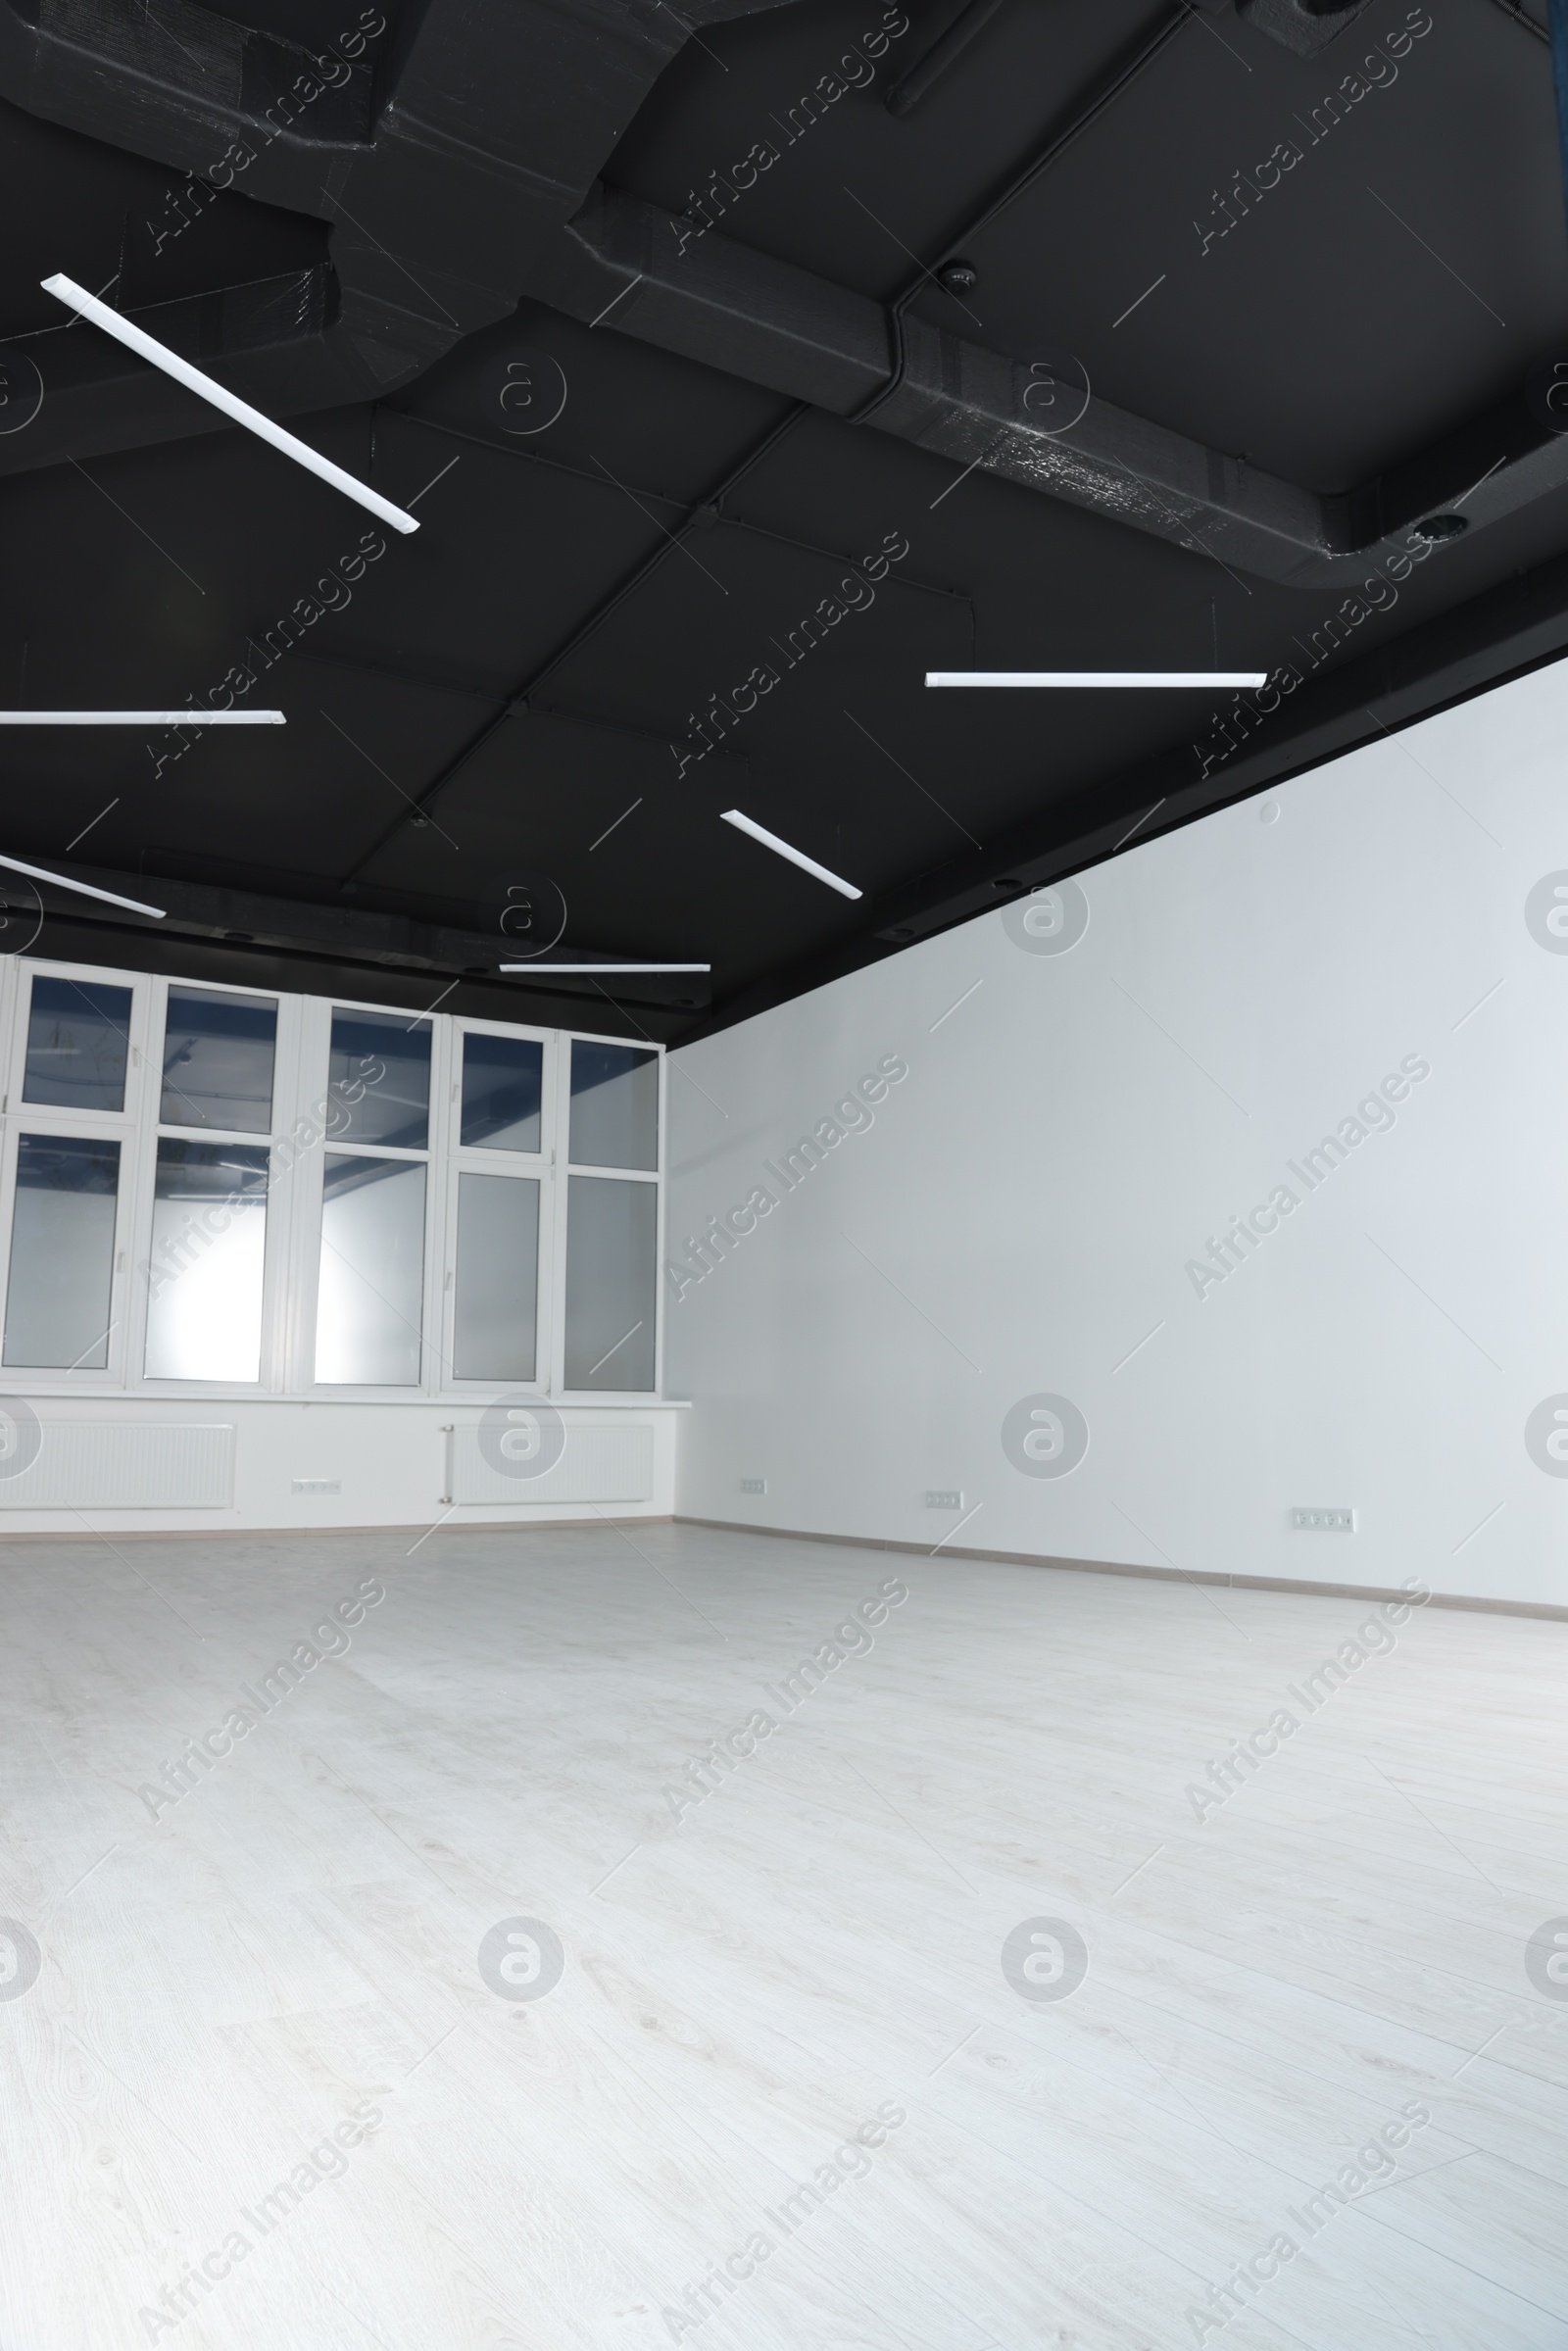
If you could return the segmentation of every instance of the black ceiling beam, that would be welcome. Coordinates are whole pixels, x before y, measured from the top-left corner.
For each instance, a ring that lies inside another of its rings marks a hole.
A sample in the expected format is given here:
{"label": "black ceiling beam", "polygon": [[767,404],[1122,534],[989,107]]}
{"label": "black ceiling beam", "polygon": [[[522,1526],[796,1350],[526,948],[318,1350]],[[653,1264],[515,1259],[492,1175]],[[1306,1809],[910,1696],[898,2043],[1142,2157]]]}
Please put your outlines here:
{"label": "black ceiling beam", "polygon": [[78,908],[63,902],[51,910],[33,953],[109,971],[144,971],[209,988],[280,991],[384,1006],[413,1019],[434,1011],[475,1020],[524,1023],[649,1041],[675,1042],[691,1016],[684,1000],[666,1006],[640,1004],[640,1017],[600,984],[585,983],[585,993],[571,997],[541,980],[525,984],[509,977],[441,979],[430,973],[343,960],[305,949],[269,948],[176,935],[163,937],[80,919]]}
{"label": "black ceiling beam", "polygon": [[1551,36],[1548,28],[1536,21],[1521,4],[1519,0],[1494,0],[1496,4],[1522,27],[1549,46]]}
{"label": "black ceiling beam", "polygon": [[[713,486],[691,505],[675,529],[665,530],[653,550],[575,626],[558,649],[532,669],[508,698],[508,705],[526,702],[653,576],[693,528],[700,514],[721,503],[793,428],[805,411],[792,406]],[[351,871],[357,876],[408,820],[430,809],[471,760],[509,721],[507,708],[488,719],[421,791],[407,814],[392,819]]]}
{"label": "black ceiling beam", "polygon": [[[676,509],[683,516],[692,514],[690,498],[629,482],[612,481],[610,476],[536,450],[504,445],[401,405],[387,404],[386,413],[498,456],[547,467],[599,488],[621,487],[635,498]],[[724,526],[823,560],[836,566],[855,566],[861,559],[812,542],[805,541],[729,511],[721,503],[696,511],[696,527]],[[926,580],[902,569],[887,573],[887,584],[950,599],[973,608],[973,590]]]}
{"label": "black ceiling beam", "polygon": [[[901,309],[932,280],[938,268],[990,226],[1046,173],[1096,122],[1117,102],[1190,22],[1195,11],[1185,0],[1179,3],[1152,31],[1134,40],[1074,99],[1060,118],[1052,123],[1037,148],[976,206],[969,207],[945,235],[930,266],[920,265],[894,308]],[[893,105],[892,91],[887,102],[892,113],[908,111]],[[1214,0],[1198,0],[1198,5],[1214,9]]]}
{"label": "black ceiling beam", "polygon": [[[163,943],[177,938],[330,961],[344,968],[500,982],[500,963],[517,956],[516,943],[502,936],[412,919],[400,914],[293,900],[252,890],[188,883],[144,872],[132,875],[57,859],[61,874],[126,896],[163,901],[166,919],[143,918],[41,881],[35,890],[49,915],[145,942],[153,969]],[[706,974],[616,974],[615,985],[632,1002],[657,1008],[686,1008],[710,1002],[710,982]],[[600,994],[592,974],[540,975],[524,984],[538,993],[571,999]],[[8,876],[12,905],[25,904],[28,885]],[[572,960],[590,960],[609,951],[572,947]]]}
{"label": "black ceiling beam", "polygon": [[[386,684],[427,689],[489,704],[507,717],[552,720],[655,746],[662,750],[679,749],[679,739],[665,733],[553,705],[547,708],[468,684],[437,678],[402,664],[397,668],[319,654],[296,645],[287,649],[284,657],[346,673],[372,676]],[[748,754],[714,749],[708,757],[735,763],[748,763]]]}
{"label": "black ceiling beam", "polygon": [[888,112],[897,118],[906,118],[956,64],[1003,4],[1003,0],[966,0],[966,5],[934,43],[914,62],[906,73],[888,89],[884,102]]}

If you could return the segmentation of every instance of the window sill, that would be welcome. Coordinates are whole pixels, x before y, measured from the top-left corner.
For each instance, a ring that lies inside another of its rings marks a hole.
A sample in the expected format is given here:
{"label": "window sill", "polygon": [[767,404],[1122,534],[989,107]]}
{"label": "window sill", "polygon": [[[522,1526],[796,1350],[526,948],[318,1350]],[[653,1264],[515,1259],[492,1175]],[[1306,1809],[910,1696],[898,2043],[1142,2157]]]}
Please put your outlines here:
{"label": "window sill", "polygon": [[[10,1374],[0,1384],[0,1396],[17,1396],[38,1403],[64,1401],[126,1404],[177,1404],[200,1406],[239,1403],[335,1408],[346,1406],[485,1411],[497,1398],[481,1395],[403,1394],[368,1390],[338,1395],[261,1392],[254,1389],[211,1387],[193,1383],[190,1387],[129,1390],[118,1387],[54,1387],[39,1383],[25,1384]],[[690,1409],[692,1400],[649,1395],[580,1393],[527,1396],[525,1400],[565,1412],[589,1410]]]}

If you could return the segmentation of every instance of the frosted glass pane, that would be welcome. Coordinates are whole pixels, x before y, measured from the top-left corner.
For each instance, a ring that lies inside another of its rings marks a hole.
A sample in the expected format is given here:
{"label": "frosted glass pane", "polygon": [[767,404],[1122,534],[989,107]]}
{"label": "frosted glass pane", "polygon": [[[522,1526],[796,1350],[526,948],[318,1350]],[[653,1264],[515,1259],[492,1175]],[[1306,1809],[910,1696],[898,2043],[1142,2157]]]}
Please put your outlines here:
{"label": "frosted glass pane", "polygon": [[658,1054],[640,1049],[578,1041],[571,1045],[570,1158],[571,1164],[655,1170],[658,1164]]}
{"label": "frosted glass pane", "polygon": [[7,1366],[92,1370],[107,1366],[120,1151],[119,1141],[23,1134],[19,1139],[17,1189],[14,1208],[3,1358]]}
{"label": "frosted glass pane", "polygon": [[333,1010],[328,1073],[334,1106],[330,1130],[336,1140],[405,1149],[425,1149],[427,1142],[432,1024],[424,1020],[409,1021],[405,1015]]}
{"label": "frosted glass pane", "polygon": [[167,1125],[266,1133],[270,1129],[277,1004],[270,1001],[171,986],[169,990],[160,1121]]}
{"label": "frosted glass pane", "polygon": [[122,1110],[132,998],[130,989],[37,974],[32,981],[23,1100],[28,1103],[66,1106],[90,1112]]}
{"label": "frosted glass pane", "polygon": [[453,1370],[455,1378],[502,1382],[530,1381],[535,1378],[539,1199],[538,1180],[464,1172],[460,1175]]}
{"label": "frosted glass pane", "polygon": [[464,1146],[536,1153],[541,1150],[542,1044],[533,1040],[510,1038],[470,1032],[464,1037],[461,1142]]}
{"label": "frosted glass pane", "polygon": [[325,1157],[315,1372],[317,1382],[416,1386],[420,1375],[425,1173],[424,1163],[329,1152]]}
{"label": "frosted glass pane", "polygon": [[654,1386],[658,1186],[653,1184],[573,1175],[568,1180],[568,1225],[565,1296],[565,1384],[568,1388],[650,1392]]}
{"label": "frosted glass pane", "polygon": [[148,1378],[220,1380],[254,1384],[260,1377],[268,1170],[268,1148],[187,1142],[166,1138],[159,1141],[153,1216],[145,1371]]}

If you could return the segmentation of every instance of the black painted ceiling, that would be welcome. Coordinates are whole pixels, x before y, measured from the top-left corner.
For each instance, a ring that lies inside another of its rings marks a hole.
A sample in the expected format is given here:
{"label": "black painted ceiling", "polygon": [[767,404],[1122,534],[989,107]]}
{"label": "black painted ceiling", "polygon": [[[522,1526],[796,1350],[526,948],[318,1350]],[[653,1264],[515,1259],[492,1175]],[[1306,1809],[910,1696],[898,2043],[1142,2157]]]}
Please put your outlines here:
{"label": "black painted ceiling", "polygon": [[[1568,261],[1549,53],[1529,0],[1380,0],[1325,12],[1298,0],[0,0],[0,705],[175,707],[240,695],[290,723],[208,738],[4,729],[2,851],[167,904],[168,924],[91,913],[47,887],[35,952],[416,1003],[533,1019],[679,1039],[777,1001],[1428,710],[1568,646],[1568,450],[1547,398],[1554,352],[1568,353]],[[419,516],[400,537],[83,323],[72,324],[38,280],[64,270]],[[1229,694],[933,694],[923,671],[965,666],[1285,670],[1291,686],[1238,719]],[[710,982],[503,982],[498,907],[522,885],[564,953],[711,961]],[[735,806],[864,889],[852,905],[719,821]],[[32,930],[15,889],[9,944]]]}

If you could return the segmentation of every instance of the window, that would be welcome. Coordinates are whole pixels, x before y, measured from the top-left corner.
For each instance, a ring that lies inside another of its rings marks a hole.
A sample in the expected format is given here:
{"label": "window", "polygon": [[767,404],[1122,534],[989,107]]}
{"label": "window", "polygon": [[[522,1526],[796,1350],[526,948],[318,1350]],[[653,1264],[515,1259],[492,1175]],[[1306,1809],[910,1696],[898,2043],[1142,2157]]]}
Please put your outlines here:
{"label": "window", "polygon": [[333,1010],[329,1063],[329,1087],[341,1106],[344,1122],[335,1132],[358,1145],[381,1145],[423,1150],[428,1140],[432,1024],[419,1020],[408,1023],[401,1015]]}
{"label": "window", "polygon": [[654,1384],[654,1326],[657,1266],[656,1193],[653,1184],[572,1175],[568,1179],[568,1246],[565,1298],[565,1384],[568,1389],[652,1389]]}
{"label": "window", "polygon": [[543,1079],[543,1042],[469,1031],[463,1040],[461,1144],[538,1154],[541,1147]]}
{"label": "window", "polygon": [[652,1170],[658,1165],[658,1056],[653,1053],[631,1048],[574,1040],[571,1053],[570,1158],[574,1164]]}
{"label": "window", "polygon": [[132,997],[130,989],[39,975],[33,979],[26,1042],[23,1100],[29,1104],[119,1112],[123,1110]]}
{"label": "window", "polygon": [[[223,1380],[254,1384],[260,1377],[268,1161],[265,1149],[159,1139],[152,1226],[152,1257],[166,1267],[166,1278],[150,1285],[144,1368],[149,1378]],[[206,1247],[181,1259],[193,1228],[210,1235]],[[206,1223],[197,1226],[192,1209],[203,1210]]]}
{"label": "window", "polygon": [[531,1387],[543,1395],[648,1396],[657,1386],[662,1053],[658,1049],[490,1022],[27,960],[0,958],[0,1039],[8,1039],[0,1118],[0,1370],[32,1389],[477,1397]]}
{"label": "window", "polygon": [[498,1383],[532,1382],[536,1377],[540,1185],[538,1181],[459,1169],[453,1377]]}
{"label": "window", "polygon": [[262,1377],[267,1230],[271,1172],[270,1148],[244,1139],[270,1135],[273,1121],[278,1001],[170,984],[162,1035],[159,1127],[154,1167],[143,1362],[147,1379],[256,1384]]}
{"label": "window", "polygon": [[[564,1382],[566,1389],[651,1391],[655,1384],[658,1242],[659,1057],[656,1052],[575,1039],[571,1046],[567,1250],[564,1298]],[[638,1176],[578,1173],[583,1168],[649,1171]]]}
{"label": "window", "polygon": [[3,1355],[6,1366],[94,1370],[106,1366],[111,1329],[111,1297],[121,1152],[119,1140],[24,1132],[19,1136]]}
{"label": "window", "polygon": [[[380,1152],[330,1151],[324,1160],[317,1307],[315,1379],[318,1384],[414,1387],[421,1380],[432,1031],[430,1021],[335,1008],[330,1021],[328,1133],[338,1141],[384,1147]],[[406,1148],[394,1158],[384,1154],[392,1145]]]}
{"label": "window", "polygon": [[543,1039],[474,1024],[461,1033],[459,1066],[453,1089],[458,1107],[450,1180],[452,1199],[452,1306],[449,1347],[452,1380],[501,1386],[543,1384],[551,1368],[548,1336],[541,1331],[554,1202],[554,1151],[546,1157],[546,1129],[553,1129],[551,1083],[562,1057]]}
{"label": "window", "polygon": [[170,986],[166,1017],[161,1120],[168,1125],[266,1134],[270,1131],[276,1039],[276,1004],[271,1001]]}
{"label": "window", "polygon": [[423,1162],[361,1154],[332,1153],[325,1157],[315,1372],[317,1382],[413,1386],[419,1380],[426,1173]]}
{"label": "window", "polygon": [[5,1369],[44,1374],[74,1382],[118,1374],[124,1360],[122,1274],[124,1197],[136,1137],[129,1107],[139,1078],[135,986],[95,973],[20,964],[4,973],[8,993],[15,990],[8,1076],[4,1189],[6,1288],[0,1359]]}

